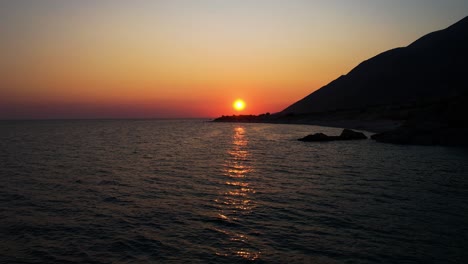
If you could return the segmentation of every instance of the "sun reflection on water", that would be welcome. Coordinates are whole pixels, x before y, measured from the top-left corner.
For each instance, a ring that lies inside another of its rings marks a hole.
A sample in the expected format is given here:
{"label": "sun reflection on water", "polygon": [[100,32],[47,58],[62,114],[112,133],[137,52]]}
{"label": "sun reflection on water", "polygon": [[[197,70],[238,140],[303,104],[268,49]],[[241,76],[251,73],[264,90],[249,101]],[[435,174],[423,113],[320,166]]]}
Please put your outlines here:
{"label": "sun reflection on water", "polygon": [[[255,191],[249,182],[249,177],[253,171],[252,164],[252,158],[248,150],[248,140],[246,136],[246,129],[242,126],[236,126],[233,131],[231,148],[227,152],[227,157],[223,166],[223,174],[226,178],[220,192],[220,197],[215,200],[218,209],[217,216],[218,219],[229,224],[238,224],[242,227],[245,216],[252,212],[255,207],[254,197]],[[226,227],[216,230],[226,236],[229,243],[227,248],[219,248],[215,255],[224,256],[236,256],[248,260],[255,260],[259,258],[261,253],[259,249],[253,246],[252,239],[248,235],[245,229],[235,228],[228,228],[232,225],[227,225]]]}

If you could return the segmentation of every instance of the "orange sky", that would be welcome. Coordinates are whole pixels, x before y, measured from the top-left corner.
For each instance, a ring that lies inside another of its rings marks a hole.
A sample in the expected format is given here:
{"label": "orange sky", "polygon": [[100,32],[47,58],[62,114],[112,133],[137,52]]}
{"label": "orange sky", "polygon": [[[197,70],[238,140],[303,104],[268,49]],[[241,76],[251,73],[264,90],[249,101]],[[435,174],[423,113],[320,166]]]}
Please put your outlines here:
{"label": "orange sky", "polygon": [[465,16],[468,10],[468,5],[462,1],[447,1],[442,4],[435,1],[360,1],[358,6],[347,1],[280,1],[276,0],[228,1],[203,0],[199,1],[174,0],[148,1],[81,1],[77,3],[46,1],[15,1],[0,3],[0,50],[2,57],[0,64],[0,118],[28,118],[211,117],[234,114],[231,103],[238,98],[244,99],[247,104],[244,114],[254,114],[279,111],[355,67],[360,62],[390,48],[406,45],[426,33],[446,27]]}

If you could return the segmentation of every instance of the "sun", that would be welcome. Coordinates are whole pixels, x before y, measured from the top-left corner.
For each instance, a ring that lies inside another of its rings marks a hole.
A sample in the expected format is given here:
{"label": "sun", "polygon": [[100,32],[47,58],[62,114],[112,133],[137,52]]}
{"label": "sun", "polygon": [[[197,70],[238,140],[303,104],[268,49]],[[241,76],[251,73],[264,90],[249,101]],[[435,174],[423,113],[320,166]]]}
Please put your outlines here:
{"label": "sun", "polygon": [[240,111],[244,110],[246,106],[245,102],[241,99],[237,99],[233,104],[233,108],[238,111]]}

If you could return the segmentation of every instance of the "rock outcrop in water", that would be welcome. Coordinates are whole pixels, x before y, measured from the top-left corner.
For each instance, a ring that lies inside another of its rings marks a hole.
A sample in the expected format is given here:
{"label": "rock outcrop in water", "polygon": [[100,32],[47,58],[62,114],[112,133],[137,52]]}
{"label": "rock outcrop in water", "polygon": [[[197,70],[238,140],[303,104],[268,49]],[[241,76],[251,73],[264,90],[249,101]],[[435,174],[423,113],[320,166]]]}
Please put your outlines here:
{"label": "rock outcrop in water", "polygon": [[468,120],[466,115],[468,104],[468,93],[464,94],[448,100],[443,100],[435,104],[413,111],[404,124],[398,128],[374,135],[371,138],[379,142],[399,144],[434,145],[459,146],[468,146]]}
{"label": "rock outcrop in water", "polygon": [[367,139],[367,136],[363,135],[365,134],[361,132],[357,132],[349,129],[344,129],[339,137],[341,141],[342,140],[354,140],[363,139]]}
{"label": "rock outcrop in water", "polygon": [[352,130],[346,129],[344,129],[340,135],[341,136],[329,136],[322,133],[318,133],[312,134],[302,138],[298,139],[299,141],[310,142],[321,142],[334,141],[355,140],[367,139],[367,135],[366,137],[362,132],[357,132]]}
{"label": "rock outcrop in water", "polygon": [[316,133],[314,134],[308,135],[302,138],[298,139],[299,141],[312,142],[318,142],[331,141],[338,140],[339,137],[337,136],[329,136],[322,133]]}
{"label": "rock outcrop in water", "polygon": [[468,146],[468,127],[451,127],[443,123],[420,123],[414,124],[408,123],[394,130],[389,131],[373,135],[371,138],[379,142],[397,144],[427,145],[463,146]]}

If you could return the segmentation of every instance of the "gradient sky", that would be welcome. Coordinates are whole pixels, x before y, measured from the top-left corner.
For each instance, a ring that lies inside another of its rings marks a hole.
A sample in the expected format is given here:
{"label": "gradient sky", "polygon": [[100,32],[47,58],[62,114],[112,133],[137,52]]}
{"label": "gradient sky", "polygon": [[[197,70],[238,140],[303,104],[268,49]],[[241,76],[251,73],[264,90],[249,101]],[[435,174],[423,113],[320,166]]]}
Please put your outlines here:
{"label": "gradient sky", "polygon": [[388,49],[407,45],[426,33],[445,28],[468,15],[468,1],[402,0],[332,0],[322,1],[300,0],[168,0],[96,1],[0,0],[0,119],[23,118],[57,118],[210,117],[234,114],[231,104],[237,98],[245,99],[247,106],[243,114],[254,114],[279,111],[343,74],[347,73],[360,62]]}

